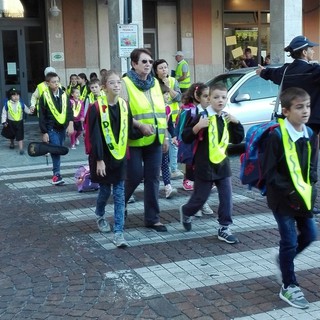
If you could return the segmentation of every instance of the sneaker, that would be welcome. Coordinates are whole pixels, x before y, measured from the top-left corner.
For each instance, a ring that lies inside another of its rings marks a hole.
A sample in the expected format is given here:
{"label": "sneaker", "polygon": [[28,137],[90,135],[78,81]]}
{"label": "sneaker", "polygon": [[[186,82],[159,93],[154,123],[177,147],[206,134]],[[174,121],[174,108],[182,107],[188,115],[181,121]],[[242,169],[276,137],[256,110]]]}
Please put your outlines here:
{"label": "sneaker", "polygon": [[103,232],[106,233],[111,231],[111,228],[109,224],[105,219],[104,217],[100,217],[97,219],[97,223],[98,229],[101,231],[99,232]]}
{"label": "sneaker", "polygon": [[24,155],[24,150],[20,150],[19,153],[20,155]]}
{"label": "sneaker", "polygon": [[57,174],[53,176],[52,179],[52,184],[55,185],[59,185],[64,184],[65,181],[63,179],[60,174]]}
{"label": "sneaker", "polygon": [[203,216],[201,210],[200,210],[193,216],[198,217],[199,217],[199,218]]}
{"label": "sneaker", "polygon": [[12,142],[9,146],[10,149],[14,149],[14,147],[15,147],[13,143]]}
{"label": "sneaker", "polygon": [[183,189],[187,191],[193,191],[193,182],[191,180],[185,179],[183,181]]}
{"label": "sneaker", "polygon": [[182,211],[183,205],[181,205],[179,209],[180,215],[180,221],[186,231],[190,231],[192,228],[192,217],[187,216],[183,214],[183,209]]}
{"label": "sneaker", "polygon": [[129,245],[127,241],[126,241],[123,235],[123,233],[115,233],[113,240],[113,242],[118,248],[122,248],[130,246]]}
{"label": "sneaker", "polygon": [[136,201],[134,196],[132,195],[129,199],[127,203],[130,204],[131,203],[135,203],[135,201]]}
{"label": "sneaker", "polygon": [[213,211],[210,207],[207,202],[206,202],[201,209],[201,213],[207,215],[212,215],[213,213]]}
{"label": "sneaker", "polygon": [[176,192],[177,194],[177,190],[170,185],[172,184],[169,184],[165,186],[165,195],[166,199],[168,199],[172,197]]}
{"label": "sneaker", "polygon": [[76,148],[76,146],[75,145],[71,145],[71,149],[75,150]]}
{"label": "sneaker", "polygon": [[171,179],[179,179],[183,177],[184,175],[180,170],[176,170],[172,172],[171,175]]}
{"label": "sneaker", "polygon": [[280,299],[281,299],[286,302],[292,306],[297,308],[304,309],[309,307],[309,303],[304,297],[304,295],[301,290],[298,286],[291,284],[293,285],[289,285],[285,290],[284,285],[282,285],[279,295]]}
{"label": "sneaker", "polygon": [[224,241],[230,244],[233,244],[239,242],[239,240],[232,234],[230,229],[228,228],[230,227],[220,227],[218,230],[218,239],[222,241]]}
{"label": "sneaker", "polygon": [[79,139],[76,139],[75,145],[78,146],[80,143]]}

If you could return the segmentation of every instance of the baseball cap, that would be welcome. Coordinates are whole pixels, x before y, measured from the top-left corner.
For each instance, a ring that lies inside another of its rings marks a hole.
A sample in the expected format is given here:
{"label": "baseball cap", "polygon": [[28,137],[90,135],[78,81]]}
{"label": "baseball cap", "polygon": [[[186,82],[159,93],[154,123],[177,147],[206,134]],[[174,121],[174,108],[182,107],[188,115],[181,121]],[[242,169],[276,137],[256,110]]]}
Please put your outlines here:
{"label": "baseball cap", "polygon": [[45,76],[49,73],[51,72],[56,73],[56,72],[55,68],[54,68],[50,66],[51,67],[47,67],[44,71],[44,74]]}
{"label": "baseball cap", "polygon": [[305,47],[310,47],[319,46],[319,44],[315,43],[310,41],[307,37],[301,35],[294,38],[293,38],[288,47],[289,47],[294,51],[300,50],[301,49]]}
{"label": "baseball cap", "polygon": [[179,56],[177,55],[181,56],[185,56],[184,55],[183,51],[177,51],[175,55],[173,56]]}

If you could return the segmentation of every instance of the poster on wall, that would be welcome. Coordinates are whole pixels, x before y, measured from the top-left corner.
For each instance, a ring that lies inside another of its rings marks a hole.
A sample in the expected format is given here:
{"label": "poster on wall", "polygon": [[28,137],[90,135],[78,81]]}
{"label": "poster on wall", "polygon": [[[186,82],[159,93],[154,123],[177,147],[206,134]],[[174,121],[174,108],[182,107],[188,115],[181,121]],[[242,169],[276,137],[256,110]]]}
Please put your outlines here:
{"label": "poster on wall", "polygon": [[133,49],[138,48],[138,25],[132,24],[118,24],[118,39],[119,57],[122,58],[128,58]]}

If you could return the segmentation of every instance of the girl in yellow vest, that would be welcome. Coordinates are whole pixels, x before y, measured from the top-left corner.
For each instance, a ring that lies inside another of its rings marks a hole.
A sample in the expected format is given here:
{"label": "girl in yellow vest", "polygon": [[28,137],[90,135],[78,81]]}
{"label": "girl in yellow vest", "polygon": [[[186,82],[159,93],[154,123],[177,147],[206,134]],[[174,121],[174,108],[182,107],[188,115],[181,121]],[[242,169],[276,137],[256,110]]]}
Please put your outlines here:
{"label": "girl in yellow vest", "polygon": [[84,105],[82,100],[80,100],[80,91],[77,87],[73,87],[71,90],[70,99],[71,106],[73,113],[73,117],[74,131],[72,135],[70,135],[70,139],[71,149],[76,149],[76,145],[80,144],[79,138],[81,135],[83,131],[84,111]]}
{"label": "girl in yellow vest", "polygon": [[280,96],[282,112],[286,119],[279,119],[280,126],[271,133],[268,139],[262,163],[262,169],[263,175],[266,179],[266,193],[268,205],[272,211],[278,226],[280,237],[279,255],[276,260],[281,272],[283,285],[280,290],[279,297],[292,306],[303,309],[308,307],[308,302],[305,298],[298,284],[294,270],[294,258],[317,239],[317,227],[313,217],[312,211],[316,195],[315,183],[317,182],[318,144],[318,136],[306,125],[310,116],[310,96],[303,88],[292,87],[283,91]]}
{"label": "girl in yellow vest", "polygon": [[[133,138],[133,122],[131,114],[126,102],[119,96],[121,85],[121,80],[119,75],[114,71],[110,70],[100,81],[106,94],[95,102],[88,110],[85,121],[86,131],[85,139],[90,144],[89,153],[89,162],[91,178],[92,181],[100,184],[99,192],[96,204],[96,208],[97,226],[101,232],[110,232],[111,228],[106,218],[105,211],[107,203],[112,191],[114,203],[114,225],[113,229],[114,235],[113,242],[118,247],[126,247],[128,244],[123,235],[124,230],[125,210],[125,194],[124,187],[126,175],[126,156],[128,137]],[[138,132],[138,138],[142,134]]]}
{"label": "girl in yellow vest", "polygon": [[191,143],[197,139],[197,146],[194,157],[194,190],[188,202],[180,207],[180,217],[182,225],[186,231],[190,231],[192,227],[192,218],[205,203],[210,195],[213,184],[215,184],[218,192],[219,201],[218,212],[218,221],[220,226],[218,230],[218,239],[231,244],[238,242],[238,239],[232,233],[229,227],[232,223],[232,214],[233,206],[232,197],[231,170],[229,160],[227,154],[227,148],[230,143],[240,143],[244,137],[244,129],[240,122],[233,116],[223,111],[227,101],[227,88],[222,84],[215,84],[210,90],[209,94],[210,98],[210,104],[206,109],[202,109],[197,116],[192,117],[189,110],[189,119],[187,115],[187,124],[182,133],[182,140],[186,143]]}
{"label": "girl in yellow vest", "polygon": [[23,116],[24,118],[24,113],[28,114],[32,114],[36,110],[32,107],[28,108],[20,99],[20,92],[14,88],[11,88],[6,95],[8,99],[6,103],[3,107],[2,112],[1,122],[3,126],[7,127],[6,129],[12,133],[12,137],[9,137],[10,141],[10,149],[14,149],[14,138],[18,142],[20,156],[24,154],[23,146],[24,134],[24,123]]}
{"label": "girl in yellow vest", "polygon": [[80,100],[85,101],[86,101],[87,97],[90,92],[90,90],[88,86],[88,81],[87,77],[85,73],[81,73],[79,74],[78,75],[78,79],[77,79],[80,90]]}

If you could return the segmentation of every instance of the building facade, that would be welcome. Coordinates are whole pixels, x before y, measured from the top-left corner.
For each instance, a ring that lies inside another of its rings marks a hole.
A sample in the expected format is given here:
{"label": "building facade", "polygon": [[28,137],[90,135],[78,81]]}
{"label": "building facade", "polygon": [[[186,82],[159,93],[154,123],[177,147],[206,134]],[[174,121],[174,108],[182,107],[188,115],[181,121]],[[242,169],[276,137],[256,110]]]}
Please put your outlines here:
{"label": "building facade", "polygon": [[[258,63],[270,52],[273,62],[282,63],[286,58],[282,49],[294,35],[305,34],[313,41],[319,41],[319,0],[250,0],[246,1],[226,0],[51,0],[0,0],[0,99],[4,100],[6,91],[13,86],[21,90],[23,100],[28,104],[36,85],[44,79],[43,70],[49,65],[54,67],[61,78],[62,85],[67,85],[70,74],[84,72],[88,75],[92,72],[98,73],[101,68],[115,69],[121,73],[125,73],[130,66],[126,51],[126,44],[130,48],[133,42],[125,35],[123,27],[127,25],[128,15],[125,6],[132,4],[129,17],[131,21],[128,34],[136,40],[133,46],[149,48],[155,59],[162,58],[167,60],[172,70],[176,65],[174,54],[178,49],[183,51],[191,69],[192,81],[205,81],[228,69],[235,68],[245,47],[251,47]],[[316,60],[320,54],[316,50]]]}

